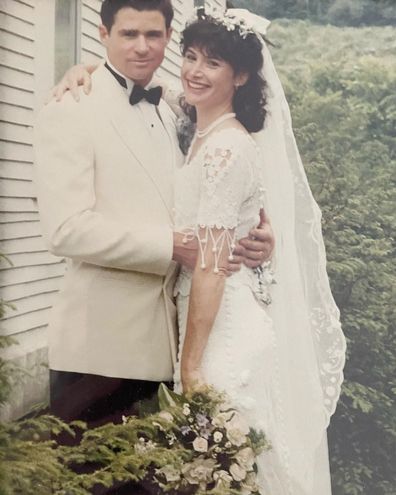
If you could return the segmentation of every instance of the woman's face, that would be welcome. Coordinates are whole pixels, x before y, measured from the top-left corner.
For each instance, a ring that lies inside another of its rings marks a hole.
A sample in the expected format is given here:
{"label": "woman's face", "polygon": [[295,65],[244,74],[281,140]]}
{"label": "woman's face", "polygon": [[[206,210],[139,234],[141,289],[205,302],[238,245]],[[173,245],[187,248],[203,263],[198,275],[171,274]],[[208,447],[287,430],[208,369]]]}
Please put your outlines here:
{"label": "woman's face", "polygon": [[236,86],[239,82],[239,77],[235,76],[234,71],[231,65],[223,60],[207,56],[201,49],[194,47],[190,47],[185,51],[181,72],[181,77],[185,95],[186,102],[198,108],[211,108],[212,110],[216,108],[232,109],[232,101]]}

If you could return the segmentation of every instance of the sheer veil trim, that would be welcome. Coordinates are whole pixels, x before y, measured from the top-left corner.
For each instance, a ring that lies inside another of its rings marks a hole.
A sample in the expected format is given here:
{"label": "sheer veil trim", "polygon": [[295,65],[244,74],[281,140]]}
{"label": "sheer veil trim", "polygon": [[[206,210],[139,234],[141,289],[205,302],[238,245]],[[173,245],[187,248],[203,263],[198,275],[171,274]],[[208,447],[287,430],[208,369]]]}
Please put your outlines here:
{"label": "sheer veil trim", "polygon": [[[293,228],[294,239],[303,286],[305,307],[309,316],[312,338],[315,349],[323,397],[323,410],[326,428],[337,404],[343,379],[343,369],[345,362],[346,341],[341,328],[339,311],[333,298],[326,269],[326,255],[321,226],[321,212],[311,192],[294,136],[290,112],[281,83],[278,77],[268,48],[263,41],[264,75],[269,90],[268,117],[264,130],[253,135],[256,142],[263,151],[263,162],[266,184],[272,203],[267,206],[271,209],[278,208],[278,212],[272,218],[278,218],[276,227],[282,239],[285,235],[284,228]],[[294,212],[294,225],[288,220],[284,221],[278,213],[281,211]],[[282,242],[277,252],[277,259],[282,259],[288,248]],[[284,183],[288,183],[293,190],[291,195],[284,194]]]}

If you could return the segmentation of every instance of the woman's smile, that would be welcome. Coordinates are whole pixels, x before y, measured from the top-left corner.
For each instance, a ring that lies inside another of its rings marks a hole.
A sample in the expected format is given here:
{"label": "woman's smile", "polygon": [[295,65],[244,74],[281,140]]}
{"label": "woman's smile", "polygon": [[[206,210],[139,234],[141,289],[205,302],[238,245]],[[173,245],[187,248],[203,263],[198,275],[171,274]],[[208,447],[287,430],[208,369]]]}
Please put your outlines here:
{"label": "woman's smile", "polygon": [[210,85],[200,82],[192,80],[188,80],[188,78],[186,81],[189,88],[193,90],[204,90],[210,87]]}

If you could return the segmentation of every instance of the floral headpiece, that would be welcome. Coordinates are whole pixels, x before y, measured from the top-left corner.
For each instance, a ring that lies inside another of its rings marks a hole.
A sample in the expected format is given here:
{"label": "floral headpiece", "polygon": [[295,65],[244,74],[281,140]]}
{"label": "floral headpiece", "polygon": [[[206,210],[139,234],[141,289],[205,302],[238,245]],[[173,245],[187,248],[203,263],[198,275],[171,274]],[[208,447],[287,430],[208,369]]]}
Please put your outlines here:
{"label": "floral headpiece", "polygon": [[215,21],[219,25],[223,25],[229,32],[238,30],[239,35],[244,39],[250,34],[255,34],[256,36],[265,35],[270,22],[269,20],[252,13],[246,9],[229,9],[224,12],[210,4],[203,7],[196,7],[194,16],[187,24],[193,23],[199,19],[204,19],[208,17]]}

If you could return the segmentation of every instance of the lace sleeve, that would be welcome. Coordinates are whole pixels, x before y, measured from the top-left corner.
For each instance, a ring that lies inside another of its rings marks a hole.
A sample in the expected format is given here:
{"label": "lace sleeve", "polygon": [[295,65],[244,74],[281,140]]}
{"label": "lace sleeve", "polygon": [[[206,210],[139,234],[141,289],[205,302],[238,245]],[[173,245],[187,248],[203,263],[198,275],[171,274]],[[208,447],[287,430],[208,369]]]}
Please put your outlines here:
{"label": "lace sleeve", "polygon": [[242,202],[243,202],[246,192],[246,187],[250,173],[249,165],[246,160],[242,159],[241,152],[234,146],[223,146],[218,146],[208,147],[204,154],[201,175],[201,188],[200,203],[197,218],[197,225],[221,229],[233,229],[237,226]]}
{"label": "lace sleeve", "polygon": [[252,178],[251,166],[248,160],[244,157],[243,146],[239,146],[235,143],[228,145],[218,144],[207,147],[202,157],[200,193],[200,198],[196,221],[196,226],[192,234],[198,238],[200,251],[201,268],[212,266],[215,273],[219,272],[219,264],[222,259],[232,260],[232,253],[235,246],[235,229],[238,225],[242,203],[246,199]]}

